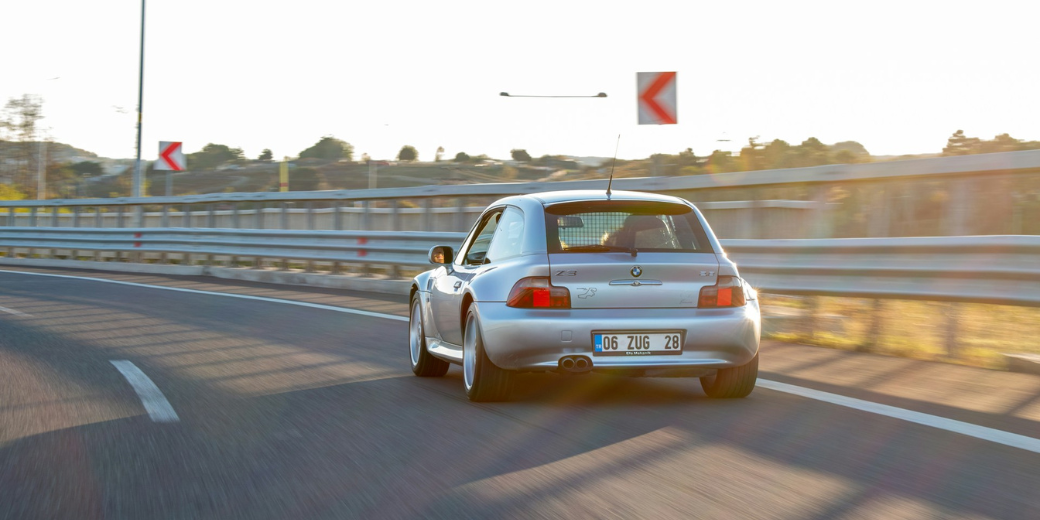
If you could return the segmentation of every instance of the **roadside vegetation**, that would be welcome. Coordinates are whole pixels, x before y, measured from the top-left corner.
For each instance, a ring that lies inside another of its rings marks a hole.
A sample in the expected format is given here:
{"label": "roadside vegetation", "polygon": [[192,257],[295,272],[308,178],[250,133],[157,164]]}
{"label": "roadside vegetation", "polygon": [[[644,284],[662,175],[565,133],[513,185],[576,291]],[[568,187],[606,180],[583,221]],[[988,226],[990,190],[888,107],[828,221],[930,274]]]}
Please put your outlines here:
{"label": "roadside vegetation", "polygon": [[[847,350],[854,350],[924,360],[941,361],[993,369],[1005,369],[1007,364],[1006,354],[1040,354],[1040,346],[1034,339],[1040,335],[1040,308],[997,305],[897,300],[880,300],[834,297],[799,297],[764,294],[760,296],[767,323],[762,337],[783,341]],[[955,330],[955,351],[947,351],[947,335],[951,329]]]}

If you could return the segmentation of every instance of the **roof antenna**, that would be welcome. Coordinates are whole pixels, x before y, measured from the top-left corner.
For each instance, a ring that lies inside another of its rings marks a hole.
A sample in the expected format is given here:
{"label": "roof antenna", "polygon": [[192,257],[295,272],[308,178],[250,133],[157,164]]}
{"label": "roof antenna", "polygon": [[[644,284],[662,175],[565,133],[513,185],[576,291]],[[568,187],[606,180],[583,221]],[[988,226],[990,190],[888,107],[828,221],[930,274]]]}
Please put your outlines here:
{"label": "roof antenna", "polygon": [[613,173],[616,162],[616,158],[619,145],[620,137],[621,136],[619,133],[617,140],[614,158],[613,158],[611,170],[606,193],[608,199],[611,194],[611,188]]}

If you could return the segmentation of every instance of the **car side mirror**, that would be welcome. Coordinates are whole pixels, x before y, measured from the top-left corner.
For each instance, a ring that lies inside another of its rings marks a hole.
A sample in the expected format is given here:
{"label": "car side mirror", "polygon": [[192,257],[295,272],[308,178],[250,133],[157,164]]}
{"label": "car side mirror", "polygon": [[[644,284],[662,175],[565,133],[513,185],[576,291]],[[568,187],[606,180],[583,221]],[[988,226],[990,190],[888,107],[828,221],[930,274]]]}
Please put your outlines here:
{"label": "car side mirror", "polygon": [[435,246],[430,249],[428,258],[430,263],[436,265],[440,265],[451,264],[454,259],[452,247],[446,246]]}

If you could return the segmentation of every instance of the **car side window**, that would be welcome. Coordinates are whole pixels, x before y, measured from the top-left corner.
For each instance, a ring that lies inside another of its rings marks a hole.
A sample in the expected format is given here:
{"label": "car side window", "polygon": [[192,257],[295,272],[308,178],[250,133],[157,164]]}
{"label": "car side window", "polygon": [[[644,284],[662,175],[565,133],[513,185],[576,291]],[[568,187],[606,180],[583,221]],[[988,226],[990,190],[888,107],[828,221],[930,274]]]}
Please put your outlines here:
{"label": "car side window", "polygon": [[460,255],[460,263],[466,265],[480,265],[484,263],[492,239],[498,226],[499,221],[502,215],[502,211],[500,210],[486,216],[478,228],[464,255]]}
{"label": "car side window", "polygon": [[507,207],[498,223],[496,231],[487,252],[485,262],[489,263],[498,261],[521,254],[522,250],[524,233],[524,214],[516,207]]}

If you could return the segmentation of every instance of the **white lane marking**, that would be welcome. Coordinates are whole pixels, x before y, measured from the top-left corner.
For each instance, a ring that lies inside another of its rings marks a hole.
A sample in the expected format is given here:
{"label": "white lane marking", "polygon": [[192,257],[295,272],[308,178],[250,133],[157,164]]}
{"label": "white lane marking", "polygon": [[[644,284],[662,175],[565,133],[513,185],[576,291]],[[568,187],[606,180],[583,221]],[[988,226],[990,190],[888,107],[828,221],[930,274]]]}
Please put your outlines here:
{"label": "white lane marking", "polygon": [[0,312],[5,312],[13,315],[20,316],[26,316],[30,317],[33,315],[16,310],[0,306]]}
{"label": "white lane marking", "polygon": [[358,315],[408,322],[409,317],[320,304],[306,302],[239,294],[215,292],[137,283],[97,278],[75,276],[4,270],[0,270],[0,273],[6,273],[50,277],[85,280],[123,285],[189,293],[228,297],[293,305]]}
{"label": "white lane marking", "polygon": [[138,395],[150,417],[155,422],[178,422],[179,418],[166,398],[152,380],[130,361],[126,360],[109,360],[113,365],[122,373]]}
{"label": "white lane marking", "polygon": [[787,393],[846,407],[952,432],[1040,454],[1040,439],[1025,436],[951,419],[830,393],[769,380],[758,379],[757,386],[776,391]]}

